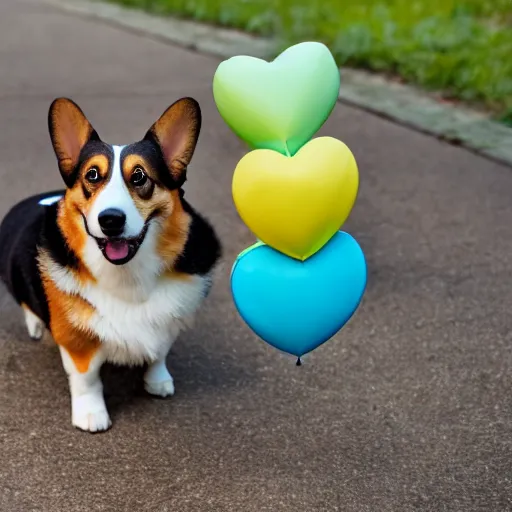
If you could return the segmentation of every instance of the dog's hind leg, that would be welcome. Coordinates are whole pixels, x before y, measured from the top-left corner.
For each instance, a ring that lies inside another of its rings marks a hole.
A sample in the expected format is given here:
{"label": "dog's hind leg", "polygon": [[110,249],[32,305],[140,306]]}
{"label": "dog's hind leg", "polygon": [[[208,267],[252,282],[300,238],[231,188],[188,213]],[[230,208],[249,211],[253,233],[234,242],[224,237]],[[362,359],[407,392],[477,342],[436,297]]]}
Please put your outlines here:
{"label": "dog's hind leg", "polygon": [[31,339],[38,341],[43,337],[45,326],[42,320],[37,316],[24,304],[22,304],[22,308],[24,312],[26,326]]}

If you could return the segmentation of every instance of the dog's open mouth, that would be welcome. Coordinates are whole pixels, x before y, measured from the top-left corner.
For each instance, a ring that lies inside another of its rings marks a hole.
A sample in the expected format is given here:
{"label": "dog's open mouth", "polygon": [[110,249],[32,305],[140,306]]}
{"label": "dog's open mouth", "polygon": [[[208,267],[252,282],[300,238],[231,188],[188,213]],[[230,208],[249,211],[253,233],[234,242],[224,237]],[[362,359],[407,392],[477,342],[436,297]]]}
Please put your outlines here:
{"label": "dog's open mouth", "polygon": [[105,258],[111,263],[117,265],[122,265],[130,261],[136,254],[141,245],[144,240],[147,230],[148,224],[145,225],[141,233],[138,237],[130,238],[98,238],[94,237]]}
{"label": "dog's open mouth", "polygon": [[141,232],[137,237],[113,237],[99,238],[92,235],[88,228],[86,217],[80,212],[83,218],[86,231],[89,236],[95,240],[105,259],[115,265],[122,265],[128,263],[136,254],[143,242],[148,230],[150,220],[152,219],[154,215],[152,215],[147,219]]}

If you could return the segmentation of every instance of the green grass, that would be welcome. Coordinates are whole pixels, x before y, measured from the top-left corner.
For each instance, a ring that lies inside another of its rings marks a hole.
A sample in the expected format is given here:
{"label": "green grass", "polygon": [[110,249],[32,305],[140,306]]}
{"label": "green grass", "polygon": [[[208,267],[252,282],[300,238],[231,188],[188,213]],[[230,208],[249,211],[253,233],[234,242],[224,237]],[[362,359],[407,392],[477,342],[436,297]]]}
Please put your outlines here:
{"label": "green grass", "polygon": [[410,82],[431,90],[442,91],[446,97],[456,99],[486,107],[503,121],[512,124],[512,0],[217,0],[112,0],[126,5],[164,14],[169,14],[241,29],[266,36],[271,35],[281,36],[289,44],[304,40],[318,40],[328,45],[340,65],[347,65],[397,75]]}

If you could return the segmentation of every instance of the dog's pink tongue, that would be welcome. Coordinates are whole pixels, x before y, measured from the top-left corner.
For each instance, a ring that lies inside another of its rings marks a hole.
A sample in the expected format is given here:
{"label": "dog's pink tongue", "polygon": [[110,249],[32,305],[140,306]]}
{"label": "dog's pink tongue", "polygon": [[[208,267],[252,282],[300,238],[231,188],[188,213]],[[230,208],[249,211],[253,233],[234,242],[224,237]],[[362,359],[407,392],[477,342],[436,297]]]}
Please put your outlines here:
{"label": "dog's pink tongue", "polygon": [[105,251],[109,259],[114,261],[123,259],[127,257],[129,252],[129,247],[127,241],[110,241],[106,243]]}

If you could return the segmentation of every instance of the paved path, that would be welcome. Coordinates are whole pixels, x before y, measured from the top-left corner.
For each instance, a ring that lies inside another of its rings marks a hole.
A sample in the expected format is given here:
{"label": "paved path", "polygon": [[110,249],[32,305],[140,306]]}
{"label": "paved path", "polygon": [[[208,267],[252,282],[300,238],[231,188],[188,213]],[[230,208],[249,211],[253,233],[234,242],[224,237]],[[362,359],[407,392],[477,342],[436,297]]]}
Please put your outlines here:
{"label": "paved path", "polygon": [[353,149],[361,170],[361,193],[346,229],[362,242],[369,264],[369,286],[365,301],[353,322],[338,336],[308,358],[303,368],[256,339],[236,315],[228,290],[229,268],[236,254],[253,240],[237,217],[230,195],[231,172],[245,150],[219,119],[209,88],[218,61],[100,24],[74,17],[32,0],[2,0],[0,6],[0,215],[25,195],[61,186],[46,128],[46,113],[51,100],[58,95],[71,96],[82,106],[104,139],[120,144],[140,137],[166,106],[182,95],[197,96],[204,110],[204,127],[186,193],[216,224],[226,249],[225,267],[195,330],[180,339],[170,360],[178,392],[172,400],[157,400],[143,394],[139,370],[106,369],[106,392],[115,427],[104,435],[81,434],[70,427],[67,384],[55,346],[28,342],[19,311],[2,290],[0,294],[0,510],[5,512],[146,511],[285,511],[302,512],[325,511],[503,511],[512,510],[512,346],[510,306],[512,302],[512,170],[362,112],[339,106],[322,132],[342,139]]}

